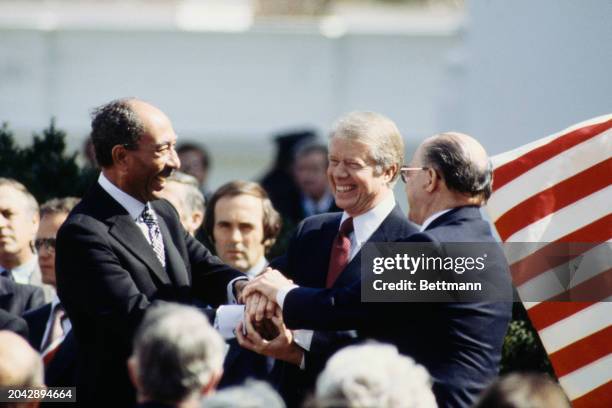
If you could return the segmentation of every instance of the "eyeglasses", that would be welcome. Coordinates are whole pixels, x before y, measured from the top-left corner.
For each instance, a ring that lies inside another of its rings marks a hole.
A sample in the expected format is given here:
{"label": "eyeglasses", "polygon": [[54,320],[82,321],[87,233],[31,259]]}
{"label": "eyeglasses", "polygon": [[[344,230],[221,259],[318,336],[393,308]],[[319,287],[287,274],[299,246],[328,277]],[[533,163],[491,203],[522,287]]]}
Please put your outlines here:
{"label": "eyeglasses", "polygon": [[400,169],[400,175],[403,182],[403,183],[407,183],[408,181],[408,172],[411,171],[416,171],[427,170],[431,168],[429,167],[414,167],[402,166]]}
{"label": "eyeglasses", "polygon": [[39,251],[44,247],[47,251],[51,251],[51,250],[55,251],[56,245],[56,238],[42,238],[40,239],[36,239],[34,243],[34,245],[37,251]]}

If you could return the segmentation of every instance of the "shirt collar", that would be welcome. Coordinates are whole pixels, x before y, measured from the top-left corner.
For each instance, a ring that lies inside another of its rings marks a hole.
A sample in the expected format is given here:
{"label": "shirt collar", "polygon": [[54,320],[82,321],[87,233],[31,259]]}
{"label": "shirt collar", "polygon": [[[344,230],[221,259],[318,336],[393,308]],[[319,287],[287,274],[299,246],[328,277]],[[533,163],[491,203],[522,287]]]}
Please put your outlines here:
{"label": "shirt collar", "polygon": [[436,219],[446,213],[450,211],[452,208],[448,209],[446,209],[435,213],[428,217],[423,223],[420,228],[420,232],[422,232]]}
{"label": "shirt collar", "polygon": [[57,294],[55,294],[51,302],[51,310],[55,310],[55,309],[61,302]]}
{"label": "shirt collar", "polygon": [[[33,273],[38,264],[38,258],[35,254],[31,259],[26,262],[11,269],[11,273],[15,282],[24,284],[28,284]],[[9,268],[0,267],[0,271],[6,270]]]}
{"label": "shirt collar", "polygon": [[[378,205],[366,212],[353,218],[353,223],[355,238],[358,243],[366,242],[377,229],[384,220],[391,212],[396,205],[393,191],[389,191],[382,201]],[[350,216],[345,212],[343,212],[340,225]]]}
{"label": "shirt collar", "polygon": [[266,266],[268,265],[268,261],[264,255],[263,257],[261,257],[259,261],[248,270],[245,273],[249,278],[253,278],[263,271]]}
{"label": "shirt collar", "polygon": [[104,176],[103,172],[100,172],[98,182],[102,188],[126,210],[134,220],[138,219],[144,209],[145,204],[136,199],[123,191],[116,186]]}

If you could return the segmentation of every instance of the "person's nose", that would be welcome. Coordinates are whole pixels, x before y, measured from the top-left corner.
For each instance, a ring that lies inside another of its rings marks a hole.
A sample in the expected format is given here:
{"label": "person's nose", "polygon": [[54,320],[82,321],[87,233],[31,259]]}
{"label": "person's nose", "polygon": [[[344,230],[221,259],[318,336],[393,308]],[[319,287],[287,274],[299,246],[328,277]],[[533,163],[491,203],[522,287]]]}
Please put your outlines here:
{"label": "person's nose", "polygon": [[178,156],[178,154],[173,146],[170,150],[170,155],[168,161],[168,166],[176,170],[180,170],[181,163],[180,159]]}
{"label": "person's nose", "polygon": [[239,228],[232,228],[230,234],[230,241],[233,243],[240,243],[242,240],[242,234]]}
{"label": "person's nose", "polygon": [[349,174],[344,164],[340,163],[332,169],[332,174],[334,178],[345,178],[349,176]]}

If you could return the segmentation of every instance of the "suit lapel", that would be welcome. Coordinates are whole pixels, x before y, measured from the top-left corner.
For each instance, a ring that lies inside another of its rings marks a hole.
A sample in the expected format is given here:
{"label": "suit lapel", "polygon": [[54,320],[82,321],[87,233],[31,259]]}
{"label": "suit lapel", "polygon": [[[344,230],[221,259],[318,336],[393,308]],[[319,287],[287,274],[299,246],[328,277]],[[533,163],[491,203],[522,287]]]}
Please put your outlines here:
{"label": "suit lapel", "polygon": [[109,233],[115,238],[136,257],[140,260],[159,278],[162,283],[167,284],[171,283],[168,275],[157,258],[155,253],[138,227],[128,214],[114,216],[109,220],[112,224]]}
{"label": "suit lapel", "polygon": [[157,217],[164,244],[166,259],[166,271],[172,281],[179,287],[188,286],[190,285],[188,273],[184,261],[173,242],[172,237],[165,221],[157,212],[158,217]]}
{"label": "suit lapel", "polygon": [[114,199],[96,182],[92,187],[83,201],[89,203],[89,211],[97,218],[106,223],[109,227],[109,233],[116,239],[131,253],[148,267],[154,276],[155,276],[164,284],[169,284],[171,283],[167,273],[159,262],[152,248],[137,225],[132,219],[123,206]]}

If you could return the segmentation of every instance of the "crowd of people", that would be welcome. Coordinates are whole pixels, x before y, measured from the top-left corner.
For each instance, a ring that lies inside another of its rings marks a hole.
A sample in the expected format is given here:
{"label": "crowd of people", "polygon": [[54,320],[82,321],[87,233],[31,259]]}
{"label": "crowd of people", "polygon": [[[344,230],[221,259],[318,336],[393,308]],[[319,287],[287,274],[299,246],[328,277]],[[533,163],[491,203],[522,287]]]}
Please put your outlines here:
{"label": "crowd of people", "polygon": [[[56,198],[40,205],[24,185],[13,179],[0,178],[0,387],[76,387],[76,400],[68,406],[169,407],[555,407],[570,406],[556,383],[542,375],[514,375],[497,380],[504,336],[511,316],[510,302],[367,303],[361,300],[361,249],[366,243],[414,242],[496,242],[479,209],[491,195],[492,169],[484,148],[473,137],[452,131],[427,138],[405,165],[403,137],[391,119],[373,112],[354,112],[340,118],[331,129],[328,146],[318,143],[312,131],[279,136],[277,163],[260,183],[238,179],[209,192],[206,180],[211,160],[198,144],[180,146],[168,116],[142,99],[117,99],[93,111],[91,143],[100,174],[86,196]],[[488,273],[511,289],[507,265],[501,252],[492,254]],[[410,208],[407,217],[396,203],[392,186],[401,178]]]}

